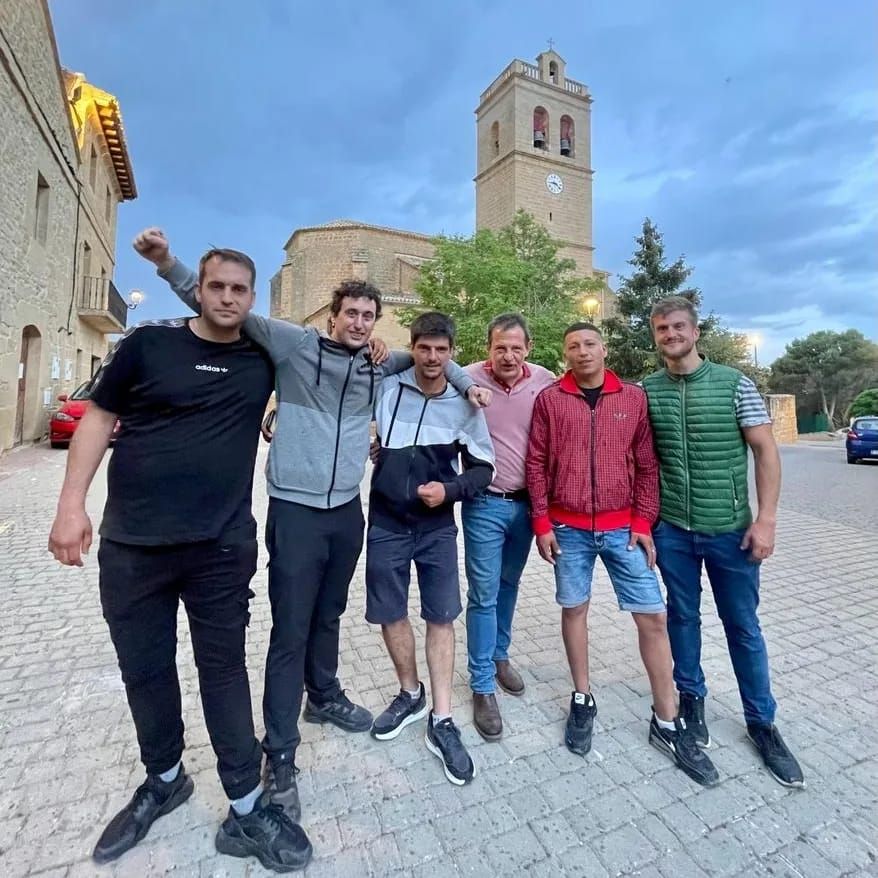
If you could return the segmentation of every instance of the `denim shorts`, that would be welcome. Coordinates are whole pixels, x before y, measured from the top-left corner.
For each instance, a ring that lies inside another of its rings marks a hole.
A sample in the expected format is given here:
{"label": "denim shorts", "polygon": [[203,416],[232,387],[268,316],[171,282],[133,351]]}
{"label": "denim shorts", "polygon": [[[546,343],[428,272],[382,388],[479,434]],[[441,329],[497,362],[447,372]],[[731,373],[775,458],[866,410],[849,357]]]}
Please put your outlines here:
{"label": "denim shorts", "polygon": [[631,612],[653,614],[665,612],[665,604],[656,574],[648,566],[644,550],[639,545],[628,551],[630,528],[626,527],[610,531],[591,532],[555,523],[553,530],[562,553],[555,562],[556,602],[564,608],[578,607],[590,599],[595,559],[600,556],[607,570],[621,610]]}
{"label": "denim shorts", "polygon": [[452,623],[462,611],[457,554],[457,527],[453,524],[421,533],[393,532],[371,523],[367,533],[366,586],[366,620],[373,624],[390,624],[407,617],[412,561],[416,568],[421,601],[421,617],[428,622],[440,624]]}

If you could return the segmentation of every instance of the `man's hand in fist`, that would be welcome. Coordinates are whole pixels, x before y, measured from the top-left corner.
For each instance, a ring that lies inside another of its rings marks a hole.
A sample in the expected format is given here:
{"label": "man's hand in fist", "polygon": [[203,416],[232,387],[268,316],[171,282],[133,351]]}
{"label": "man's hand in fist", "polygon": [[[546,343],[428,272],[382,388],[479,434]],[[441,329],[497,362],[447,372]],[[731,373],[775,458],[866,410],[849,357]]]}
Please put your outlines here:
{"label": "man's hand in fist", "polygon": [[166,270],[173,265],[175,258],[170,254],[169,243],[163,231],[157,227],[148,227],[139,233],[133,240],[133,247],[142,257],[155,264],[159,270]]}

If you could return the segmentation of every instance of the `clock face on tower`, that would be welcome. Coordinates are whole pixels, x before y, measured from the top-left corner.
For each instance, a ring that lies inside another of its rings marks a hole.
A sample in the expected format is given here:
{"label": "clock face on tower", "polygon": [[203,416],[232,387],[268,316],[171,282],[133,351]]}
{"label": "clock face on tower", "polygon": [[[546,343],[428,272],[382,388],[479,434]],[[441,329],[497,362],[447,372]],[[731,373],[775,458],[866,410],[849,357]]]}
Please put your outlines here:
{"label": "clock face on tower", "polygon": [[555,173],[549,173],[546,178],[546,186],[549,192],[555,195],[559,195],[564,189],[563,182],[560,176]]}

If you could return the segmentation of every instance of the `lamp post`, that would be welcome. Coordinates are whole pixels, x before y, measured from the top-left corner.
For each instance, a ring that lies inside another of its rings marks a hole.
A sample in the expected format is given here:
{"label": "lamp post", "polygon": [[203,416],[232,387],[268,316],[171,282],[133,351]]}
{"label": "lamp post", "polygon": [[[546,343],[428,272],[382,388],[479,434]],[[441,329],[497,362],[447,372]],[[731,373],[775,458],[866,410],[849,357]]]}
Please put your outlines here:
{"label": "lamp post", "polygon": [[748,343],[752,347],[753,353],[753,358],[754,366],[758,368],[758,346],[761,341],[761,334],[753,332],[747,335]]}
{"label": "lamp post", "polygon": [[581,307],[589,322],[594,322],[600,306],[600,302],[595,296],[589,296],[581,302]]}
{"label": "lamp post", "polygon": [[129,310],[135,310],[139,304],[141,304],[145,297],[143,291],[136,289],[130,291],[128,299],[126,303]]}

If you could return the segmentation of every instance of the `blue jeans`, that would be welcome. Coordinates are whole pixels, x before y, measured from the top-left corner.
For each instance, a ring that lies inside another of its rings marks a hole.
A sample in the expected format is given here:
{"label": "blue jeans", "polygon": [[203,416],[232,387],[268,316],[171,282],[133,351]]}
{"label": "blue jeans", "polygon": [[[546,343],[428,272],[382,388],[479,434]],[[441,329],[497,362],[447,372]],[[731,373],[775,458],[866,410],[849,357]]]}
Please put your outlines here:
{"label": "blue jeans", "polygon": [[631,532],[629,526],[608,531],[592,531],[556,524],[552,527],[561,552],[554,566],[557,604],[565,608],[576,608],[590,600],[595,560],[600,557],[608,573],[615,592],[620,610],[644,614],[664,613],[666,609],[656,574],[649,568],[644,550],[639,545],[629,550]]}
{"label": "blue jeans", "polygon": [[760,563],[750,560],[749,552],[740,548],[744,530],[712,536],[684,530],[662,520],[654,529],[653,534],[657,552],[657,561],[667,590],[668,628],[674,661],[674,678],[679,692],[706,697],[707,687],[701,664],[701,568],[705,567],[725,634],[744,709],[747,723],[771,724],[774,720],[776,704],[771,692],[767,651],[757,615],[759,601]]}
{"label": "blue jeans", "polygon": [[465,567],[468,584],[468,599],[466,615],[468,662],[471,690],[476,693],[487,694],[494,692],[495,660],[508,660],[513,617],[518,594],[519,581],[527,559],[532,540],[529,505],[526,501],[508,500],[485,495],[463,503],[461,513],[465,546]]}

